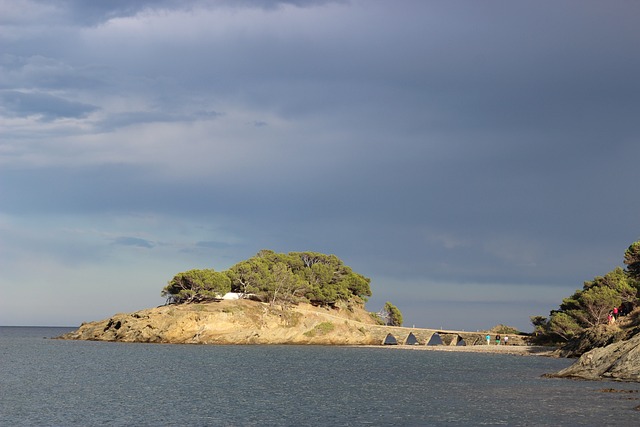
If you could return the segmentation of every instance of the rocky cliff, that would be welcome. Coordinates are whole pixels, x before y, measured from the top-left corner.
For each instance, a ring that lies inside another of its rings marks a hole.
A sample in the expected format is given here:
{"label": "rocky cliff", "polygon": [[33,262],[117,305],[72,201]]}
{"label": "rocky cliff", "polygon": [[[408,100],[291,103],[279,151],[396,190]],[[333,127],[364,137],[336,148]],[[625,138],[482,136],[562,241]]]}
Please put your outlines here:
{"label": "rocky cliff", "polygon": [[629,339],[613,343],[601,348],[596,348],[585,353],[571,366],[555,374],[548,375],[552,377],[585,379],[592,380],[607,379],[625,381],[640,381],[640,334],[637,334]]}

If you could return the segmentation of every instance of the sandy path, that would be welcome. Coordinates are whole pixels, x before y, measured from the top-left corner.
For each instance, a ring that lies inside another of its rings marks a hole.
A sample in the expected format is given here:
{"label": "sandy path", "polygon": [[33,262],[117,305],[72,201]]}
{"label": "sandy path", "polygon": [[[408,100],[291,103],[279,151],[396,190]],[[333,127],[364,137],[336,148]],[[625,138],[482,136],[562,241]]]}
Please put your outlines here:
{"label": "sandy path", "polygon": [[365,346],[372,348],[378,348],[402,350],[425,351],[465,352],[500,354],[507,354],[533,356],[552,356],[556,348],[552,347],[534,346],[499,345],[484,345],[462,346],[448,346],[444,345],[436,346],[417,345],[413,346],[407,345],[387,345],[385,346]]}

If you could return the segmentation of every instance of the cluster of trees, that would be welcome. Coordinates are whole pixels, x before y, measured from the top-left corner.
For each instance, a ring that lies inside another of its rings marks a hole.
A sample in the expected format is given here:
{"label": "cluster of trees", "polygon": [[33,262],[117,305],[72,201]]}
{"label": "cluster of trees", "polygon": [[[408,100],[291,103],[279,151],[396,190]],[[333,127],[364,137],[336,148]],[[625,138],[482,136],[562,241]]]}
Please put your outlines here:
{"label": "cluster of trees", "polygon": [[167,298],[169,302],[180,303],[199,302],[218,298],[228,292],[236,292],[273,304],[288,305],[300,302],[308,302],[318,305],[332,305],[340,301],[354,301],[362,303],[371,295],[370,279],[354,272],[336,256],[312,252],[276,253],[270,250],[262,250],[255,256],[232,266],[229,270],[217,272],[212,269],[200,270],[192,270],[177,274],[162,291],[162,296]]}
{"label": "cluster of trees", "polygon": [[597,276],[593,280],[584,282],[583,288],[578,290],[571,296],[564,299],[558,310],[552,311],[549,317],[535,316],[531,318],[536,334],[540,339],[555,342],[567,341],[587,329],[598,325],[607,323],[609,314],[613,308],[623,306],[636,305],[640,291],[640,241],[636,241],[629,246],[624,255],[624,262],[626,269],[618,267],[603,276]]}

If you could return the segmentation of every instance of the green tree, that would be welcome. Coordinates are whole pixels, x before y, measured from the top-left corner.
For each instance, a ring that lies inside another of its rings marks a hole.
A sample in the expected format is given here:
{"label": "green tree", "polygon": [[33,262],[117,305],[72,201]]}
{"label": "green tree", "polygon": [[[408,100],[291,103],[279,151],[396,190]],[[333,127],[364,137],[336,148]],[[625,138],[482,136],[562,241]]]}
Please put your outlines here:
{"label": "green tree", "polygon": [[557,311],[559,312],[552,312],[547,327],[547,333],[558,337],[562,340],[567,341],[582,332],[583,328],[578,324],[574,318],[566,313]]}
{"label": "green tree", "polygon": [[291,252],[287,254],[279,253],[269,250],[261,250],[256,256],[232,266],[227,273],[231,281],[233,291],[254,294],[264,301],[272,301],[275,294],[275,299],[286,304],[303,300],[319,305],[332,305],[339,301],[365,300],[371,293],[369,285],[370,279],[354,272],[337,257],[314,252]]}
{"label": "green tree", "polygon": [[391,326],[402,326],[403,322],[403,317],[401,311],[394,305],[390,302],[386,302],[380,314],[380,316],[384,321],[386,325]]}
{"label": "green tree", "polygon": [[232,291],[247,295],[252,294],[259,297],[264,296],[270,275],[268,262],[259,257],[254,257],[236,264],[229,269],[226,273],[231,281]]}
{"label": "green tree", "polygon": [[266,289],[266,294],[271,305],[280,304],[285,307],[292,304],[299,302],[305,291],[305,282],[299,277],[293,274],[290,267],[286,264],[282,262],[278,262],[271,267]]}
{"label": "green tree", "polygon": [[173,278],[161,292],[161,296],[168,298],[169,301],[176,303],[184,303],[197,302],[216,299],[220,297],[231,290],[231,282],[229,278],[226,274],[210,269],[205,269],[201,270],[196,269],[176,274]]}
{"label": "green tree", "polygon": [[598,276],[592,281],[585,282],[583,288],[585,291],[595,287],[607,287],[616,291],[622,302],[633,302],[637,297],[637,290],[634,284],[634,280],[620,267],[616,267],[615,269],[603,276]]}
{"label": "green tree", "polygon": [[625,252],[624,257],[624,262],[627,266],[627,270],[634,280],[640,280],[640,240],[631,244]]}
{"label": "green tree", "polygon": [[618,307],[622,302],[620,295],[616,290],[606,286],[596,286],[583,291],[580,296],[580,302],[584,312],[584,317],[582,317],[587,324],[586,326],[591,327],[607,323],[608,315],[614,307]]}
{"label": "green tree", "polygon": [[534,334],[537,335],[545,335],[547,334],[547,330],[546,328],[548,324],[548,319],[544,316],[537,315],[535,316],[530,316],[530,320],[532,324],[534,327]]}
{"label": "green tree", "polygon": [[539,316],[531,317],[535,330],[541,337],[550,339],[557,338],[565,340],[587,329],[607,322],[609,312],[623,303],[637,302],[640,285],[640,240],[631,244],[624,254],[624,262],[627,266],[627,271],[618,266],[603,276],[596,276],[593,280],[584,282],[583,287],[569,297],[563,299],[559,309],[551,312],[549,319]]}

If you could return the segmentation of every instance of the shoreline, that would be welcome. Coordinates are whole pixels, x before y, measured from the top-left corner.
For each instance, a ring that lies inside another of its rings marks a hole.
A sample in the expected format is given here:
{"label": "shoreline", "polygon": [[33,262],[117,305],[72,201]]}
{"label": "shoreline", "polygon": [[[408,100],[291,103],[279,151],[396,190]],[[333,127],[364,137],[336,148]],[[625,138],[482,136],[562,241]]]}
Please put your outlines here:
{"label": "shoreline", "polygon": [[400,350],[427,351],[462,352],[494,354],[505,354],[525,356],[533,356],[556,357],[555,352],[557,347],[533,346],[509,345],[484,345],[462,346],[455,346],[439,345],[435,346],[419,345],[366,345],[356,347],[379,348],[384,348]]}

